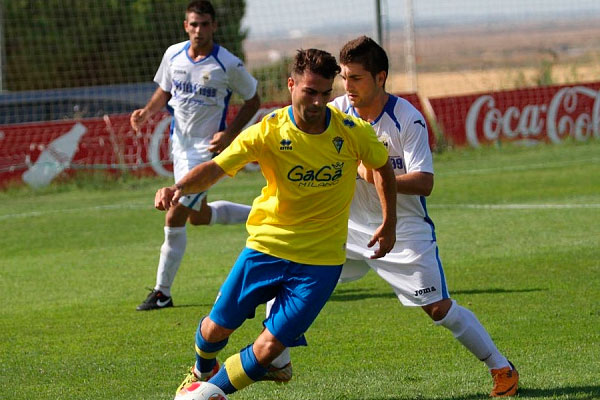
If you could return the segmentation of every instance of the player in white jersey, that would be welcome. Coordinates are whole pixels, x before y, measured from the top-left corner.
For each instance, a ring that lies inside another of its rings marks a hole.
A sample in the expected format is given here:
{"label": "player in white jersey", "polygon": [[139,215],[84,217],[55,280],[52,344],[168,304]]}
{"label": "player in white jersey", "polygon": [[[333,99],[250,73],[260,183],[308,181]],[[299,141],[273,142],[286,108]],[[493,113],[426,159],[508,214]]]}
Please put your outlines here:
{"label": "player in white jersey", "polygon": [[[146,106],[133,112],[131,116],[131,125],[136,131],[155,113],[166,106],[173,116],[171,127],[171,143],[175,181],[179,180],[196,165],[208,160],[228,146],[259,109],[260,101],[257,92],[257,80],[248,73],[240,59],[214,42],[213,36],[217,28],[214,9],[209,1],[193,1],[188,4],[184,26],[190,40],[170,46],[165,52],[154,79],[159,86]],[[241,223],[246,221],[250,206],[224,201],[207,202],[206,192],[187,195],[181,198],[177,206],[170,208],[165,218],[165,240],[161,247],[155,287],[144,301],[136,309],[140,311],[158,309],[173,306],[171,287],[185,251],[187,239],[186,232],[186,222],[196,225]],[[244,102],[231,124],[226,127],[225,120],[230,99],[234,92],[241,96]]]}
{"label": "player in white jersey", "polygon": [[[371,171],[360,167],[350,213],[346,260],[339,282],[346,282],[358,279],[372,269],[390,285],[404,306],[420,306],[432,319],[434,323],[449,329],[458,341],[489,367],[495,384],[490,395],[494,397],[509,396],[516,394],[518,386],[518,373],[514,367],[498,350],[487,332],[473,313],[450,298],[437,248],[434,224],[428,214],[425,199],[433,190],[433,169],[432,156],[429,146],[426,122],[421,113],[406,100],[385,92],[385,86],[388,70],[388,60],[384,50],[370,38],[363,36],[347,43],[340,52],[340,61],[346,94],[333,100],[332,104],[342,111],[369,121],[388,150],[388,155],[396,174],[397,192],[397,210],[396,241],[394,249],[383,258],[371,260],[369,249],[364,243],[381,223],[381,213]],[[284,371],[291,369],[288,349],[279,358],[273,361],[273,366]]]}

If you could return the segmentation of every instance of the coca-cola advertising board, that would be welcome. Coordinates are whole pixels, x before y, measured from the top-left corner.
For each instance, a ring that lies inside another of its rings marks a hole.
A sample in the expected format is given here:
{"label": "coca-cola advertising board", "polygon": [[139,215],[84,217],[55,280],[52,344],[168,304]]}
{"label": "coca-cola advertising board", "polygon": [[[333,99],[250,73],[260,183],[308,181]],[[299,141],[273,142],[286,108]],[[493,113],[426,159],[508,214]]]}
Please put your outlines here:
{"label": "coca-cola advertising board", "polygon": [[593,137],[600,138],[600,82],[503,91],[451,97],[433,98],[429,100],[437,121],[447,139],[456,146],[468,145],[473,147],[500,142],[515,142],[525,144],[533,144],[542,142],[559,143],[569,138],[579,141],[586,141]]}

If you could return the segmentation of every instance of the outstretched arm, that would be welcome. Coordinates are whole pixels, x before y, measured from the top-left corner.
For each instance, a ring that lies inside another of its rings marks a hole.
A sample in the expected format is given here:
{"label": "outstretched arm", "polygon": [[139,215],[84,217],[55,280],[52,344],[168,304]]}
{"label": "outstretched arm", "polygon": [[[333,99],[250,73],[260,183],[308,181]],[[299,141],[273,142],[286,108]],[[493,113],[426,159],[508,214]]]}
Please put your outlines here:
{"label": "outstretched arm", "polygon": [[370,248],[378,242],[379,246],[370,258],[381,258],[391,251],[396,241],[396,223],[397,219],[396,212],[396,202],[397,192],[395,176],[393,169],[389,160],[383,166],[377,169],[373,170],[373,180],[380,200],[383,220],[381,225],[377,228],[368,245]]}
{"label": "outstretched arm", "polygon": [[260,106],[260,98],[257,92],[252,98],[244,102],[231,124],[223,131],[218,132],[214,134],[209,146],[208,150],[214,153],[219,153],[227,147],[256,113]]}
{"label": "outstretched arm", "polygon": [[155,208],[162,210],[168,210],[171,206],[176,204],[181,196],[192,193],[199,193],[205,191],[220,179],[225,173],[221,167],[212,160],[211,160],[198,165],[191,170],[179,181],[175,185],[168,187],[164,187],[158,190],[155,196]]}

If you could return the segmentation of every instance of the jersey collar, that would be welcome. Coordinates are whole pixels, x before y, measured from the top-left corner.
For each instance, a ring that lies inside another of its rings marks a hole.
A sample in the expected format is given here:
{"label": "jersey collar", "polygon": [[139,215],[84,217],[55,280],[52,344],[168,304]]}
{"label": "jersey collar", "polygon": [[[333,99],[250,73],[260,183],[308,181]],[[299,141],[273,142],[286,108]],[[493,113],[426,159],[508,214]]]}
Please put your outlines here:
{"label": "jersey collar", "polygon": [[205,57],[198,61],[194,61],[189,55],[188,51],[191,45],[191,44],[190,40],[185,44],[184,49],[187,58],[191,63],[196,64],[204,62],[206,60],[212,56],[212,57],[217,58],[216,56],[219,50],[219,46],[217,43],[213,43],[213,46],[211,52]]}
{"label": "jersey collar", "polygon": [[[370,122],[371,125],[375,125],[382,117],[385,113],[387,113],[391,115],[393,115],[393,111],[397,101],[397,97],[391,94],[388,94],[388,99],[381,112],[377,118],[372,122]],[[354,107],[350,106],[351,112],[352,110],[352,115],[358,118],[361,118]]]}
{"label": "jersey collar", "polygon": [[[297,129],[302,130],[298,127],[293,114],[292,106],[290,105],[288,108],[288,114],[291,121]],[[328,105],[326,108],[326,125],[325,130],[327,130],[329,126],[331,118],[331,111]]]}

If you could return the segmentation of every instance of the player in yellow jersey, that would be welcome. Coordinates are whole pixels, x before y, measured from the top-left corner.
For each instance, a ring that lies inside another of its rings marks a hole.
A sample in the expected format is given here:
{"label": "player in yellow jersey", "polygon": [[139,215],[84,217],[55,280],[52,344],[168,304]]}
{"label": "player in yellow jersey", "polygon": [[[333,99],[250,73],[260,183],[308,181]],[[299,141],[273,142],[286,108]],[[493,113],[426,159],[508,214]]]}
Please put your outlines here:
{"label": "player in yellow jersey", "polygon": [[[395,244],[396,198],[394,174],[384,145],[379,142],[369,124],[327,105],[332,91],[333,80],[340,69],[332,55],[320,49],[298,50],[287,82],[293,105],[273,112],[259,123],[245,130],[217,157],[194,168],[173,186],[160,189],[155,196],[155,207],[161,210],[169,210],[184,194],[205,191],[225,174],[232,175],[249,162],[258,161],[267,184],[253,203],[247,222],[248,237],[246,245],[224,283],[210,314],[201,320],[196,333],[196,363],[178,390],[183,391],[187,385],[199,380],[208,380],[230,394],[259,380],[266,374],[268,365],[286,348],[307,344],[304,335],[330,296],[339,278],[345,255],[348,216],[359,162],[373,170],[382,212],[382,223],[372,236],[368,245],[375,246],[372,258],[384,257]],[[227,359],[220,370],[216,358],[218,352],[225,347],[229,337],[245,320],[254,316],[256,306],[275,298],[270,314],[264,321],[265,328],[253,343]]]}

